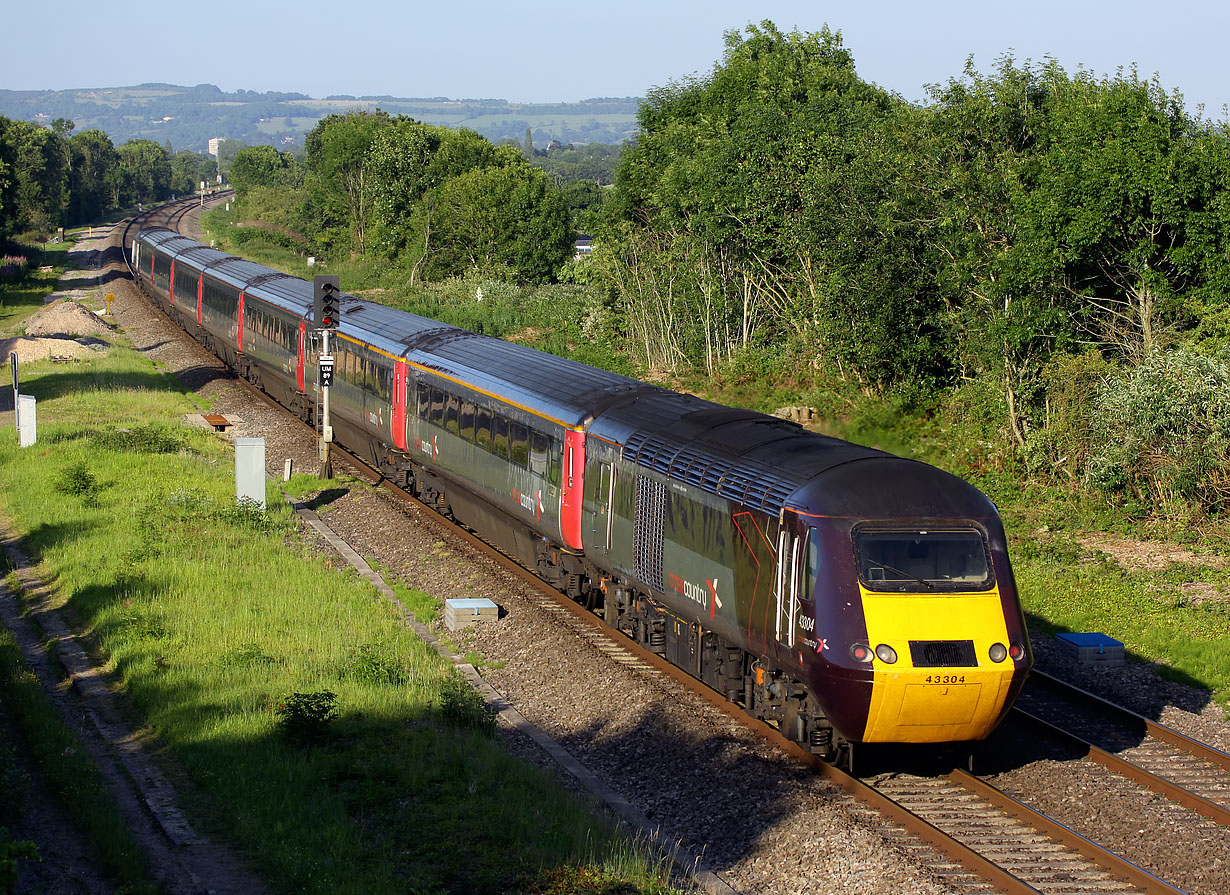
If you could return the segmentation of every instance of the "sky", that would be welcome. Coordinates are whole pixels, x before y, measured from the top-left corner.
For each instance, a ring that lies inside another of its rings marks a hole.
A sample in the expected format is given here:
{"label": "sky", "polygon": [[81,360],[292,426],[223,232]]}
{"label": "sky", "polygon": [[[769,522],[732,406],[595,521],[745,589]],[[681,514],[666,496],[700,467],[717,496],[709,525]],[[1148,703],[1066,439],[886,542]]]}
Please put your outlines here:
{"label": "sky", "polygon": [[334,94],[504,99],[515,102],[565,102],[601,96],[643,96],[655,86],[710,71],[722,56],[724,32],[768,19],[784,31],[840,31],[862,77],[915,102],[926,98],[926,86],[959,76],[969,55],[984,74],[1006,53],[1021,61],[1054,58],[1070,72],[1082,68],[1101,76],[1135,65],[1139,74],[1181,92],[1190,111],[1203,103],[1206,116],[1220,120],[1230,99],[1230,65],[1225,49],[1230,27],[1230,4],[1223,0],[1016,0],[805,2],[801,0],[616,0],[612,2],[433,0],[362,0],[358,2],[223,0],[178,4],[131,0],[118,4],[66,0],[57,4],[16,3],[5,14],[6,38],[0,60],[0,89],[48,89],[126,86],[142,83],[215,84],[224,90],[291,91],[319,98]]}

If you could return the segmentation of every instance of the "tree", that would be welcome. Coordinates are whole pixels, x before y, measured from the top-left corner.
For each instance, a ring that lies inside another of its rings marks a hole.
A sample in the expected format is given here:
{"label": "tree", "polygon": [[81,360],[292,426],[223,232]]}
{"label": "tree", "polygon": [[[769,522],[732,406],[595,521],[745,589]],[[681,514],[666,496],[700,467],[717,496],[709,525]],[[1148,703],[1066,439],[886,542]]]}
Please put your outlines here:
{"label": "tree", "polygon": [[[597,261],[621,287],[630,320],[652,321],[658,331],[643,334],[643,344],[676,345],[671,353],[712,370],[739,351],[768,339],[783,340],[813,363],[839,369],[872,387],[938,375],[944,352],[942,333],[935,327],[936,291],[919,288],[923,244],[912,211],[920,201],[912,186],[908,142],[903,135],[904,102],[861,80],[839,33],[785,34],[766,22],[727,34],[724,58],[709,77],[687,79],[651,91],[639,114],[641,137],[621,158],[615,193],[606,205],[612,225],[599,233]],[[645,277],[631,266],[659,262],[669,265]]]}
{"label": "tree", "polygon": [[0,116],[0,239],[6,238],[12,234],[16,228],[18,215],[17,194],[18,184],[16,170],[16,146],[14,140],[14,123],[6,118]]}
{"label": "tree", "polygon": [[285,153],[281,153],[272,146],[262,145],[241,148],[236,155],[230,171],[230,181],[239,199],[246,198],[248,191],[255,186],[273,187],[286,183],[287,173],[297,166],[293,157]]}
{"label": "tree", "polygon": [[496,147],[475,132],[424,125],[407,118],[399,117],[377,135],[368,152],[368,167],[370,172],[373,219],[378,228],[383,251],[390,256],[402,254],[410,258],[412,277],[430,239],[430,215],[420,214],[420,206],[425,196],[453,177],[474,169],[522,163],[520,155],[508,147]]}
{"label": "tree", "polygon": [[170,161],[161,145],[149,140],[132,140],[118,147],[122,180],[121,204],[127,205],[158,202],[171,196],[172,169]]}
{"label": "tree", "polygon": [[202,181],[210,185],[215,183],[217,172],[217,163],[210,155],[183,150],[170,157],[172,173],[171,188],[175,194],[184,195],[192,193],[198,190]]}
{"label": "tree", "polygon": [[95,221],[107,210],[118,206],[121,180],[120,157],[108,136],[101,131],[92,129],[73,135],[69,140],[71,167],[69,198],[69,219],[75,223]]}
{"label": "tree", "polygon": [[379,111],[372,113],[364,111],[330,115],[320,121],[305,139],[306,164],[309,175],[307,185],[313,196],[314,211],[320,216],[321,230],[345,231],[353,240],[353,249],[361,254],[367,251],[371,209],[371,186],[368,170],[369,151],[378,133],[392,123],[387,113]]}
{"label": "tree", "polygon": [[8,132],[15,147],[15,169],[17,184],[17,225],[21,229],[45,232],[63,224],[68,202],[69,151],[67,142],[54,131],[28,122],[13,122]]}
{"label": "tree", "polygon": [[423,199],[421,214],[430,218],[430,234],[425,266],[430,276],[441,277],[495,264],[507,266],[528,282],[548,282],[572,251],[573,237],[565,201],[540,170],[523,163],[501,167],[475,168],[451,178]]}

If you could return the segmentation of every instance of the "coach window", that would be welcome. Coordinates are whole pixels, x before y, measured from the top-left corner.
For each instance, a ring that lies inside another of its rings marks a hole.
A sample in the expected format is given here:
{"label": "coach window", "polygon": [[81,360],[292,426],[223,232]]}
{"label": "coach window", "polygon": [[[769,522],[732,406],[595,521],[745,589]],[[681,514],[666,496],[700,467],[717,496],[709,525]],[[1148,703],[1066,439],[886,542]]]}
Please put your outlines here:
{"label": "coach window", "polygon": [[423,383],[418,383],[416,391],[417,397],[417,415],[420,419],[425,420],[429,419],[430,397],[430,391],[428,386]]}
{"label": "coach window", "polygon": [[529,434],[526,426],[516,421],[510,421],[509,438],[511,459],[513,463],[524,468],[527,464],[529,448]]}
{"label": "coach window", "polygon": [[806,546],[803,552],[803,570],[802,583],[803,591],[800,595],[803,600],[811,601],[814,597],[816,587],[822,562],[821,555],[819,531],[815,527],[807,526],[808,535]]}
{"label": "coach window", "polygon": [[442,426],[444,417],[445,394],[439,389],[433,387],[431,390],[430,422],[438,426]]}
{"label": "coach window", "polygon": [[547,477],[549,466],[549,459],[548,454],[550,442],[549,437],[544,433],[535,430],[531,430],[529,466],[530,471],[540,476]]}
{"label": "coach window", "polygon": [[475,421],[475,440],[478,446],[488,451],[492,450],[491,418],[490,409],[480,406],[476,408]]}
{"label": "coach window", "polygon": [[391,402],[392,398],[392,368],[383,362],[378,362],[376,366],[376,376],[377,392],[383,400]]}
{"label": "coach window", "polygon": [[508,434],[509,422],[507,418],[497,413],[493,414],[492,421],[493,428],[492,435],[492,451],[498,456],[508,458]]}
{"label": "coach window", "polygon": [[453,394],[447,397],[444,424],[445,429],[455,434],[459,434],[459,398]]}
{"label": "coach window", "polygon": [[461,437],[469,441],[474,441],[474,430],[475,408],[472,402],[463,400],[461,403],[460,416],[460,433]]}

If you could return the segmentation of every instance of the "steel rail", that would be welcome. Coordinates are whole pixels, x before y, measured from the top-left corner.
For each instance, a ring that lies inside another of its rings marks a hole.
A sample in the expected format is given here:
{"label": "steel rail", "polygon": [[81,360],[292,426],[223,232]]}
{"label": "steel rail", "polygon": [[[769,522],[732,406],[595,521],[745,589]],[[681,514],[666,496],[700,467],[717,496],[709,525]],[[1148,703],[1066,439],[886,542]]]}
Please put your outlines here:
{"label": "steel rail", "polygon": [[1043,685],[1096,704],[1105,712],[1117,715],[1144,727],[1149,736],[1172,745],[1196,757],[1230,772],[1230,755],[1137,713],[1111,702],[1100,696],[1035,669],[1030,676],[1030,682],[1037,678]]}
{"label": "steel rail", "polygon": [[1165,797],[1187,809],[1200,814],[1224,826],[1230,826],[1230,809],[1096,745],[1020,707],[1014,709],[1014,713],[1043,731],[1044,735],[1068,745],[1089,759]]}
{"label": "steel rail", "polygon": [[1003,792],[975,775],[959,769],[948,774],[950,780],[976,794],[1006,813],[1014,816],[1079,854],[1116,877],[1138,887],[1150,895],[1184,895],[1183,891],[1174,887],[1135,864],[1117,855],[1055,820]]}

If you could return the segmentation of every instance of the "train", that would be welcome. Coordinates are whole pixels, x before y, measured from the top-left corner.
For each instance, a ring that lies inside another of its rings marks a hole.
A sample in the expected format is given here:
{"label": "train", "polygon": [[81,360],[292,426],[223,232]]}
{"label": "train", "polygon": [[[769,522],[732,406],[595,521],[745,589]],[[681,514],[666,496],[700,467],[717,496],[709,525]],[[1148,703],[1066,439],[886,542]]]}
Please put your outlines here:
{"label": "train", "polygon": [[[969,744],[989,737],[1019,693],[1034,662],[998,510],[975,486],[933,466],[809,431],[795,422],[715,403],[342,293],[331,340],[335,371],[329,391],[333,439],[419,499],[473,531],[640,644],[684,669],[809,751],[830,760],[849,760],[858,744]],[[129,262],[143,291],[173,320],[232,369],[310,425],[320,426],[319,340],[313,314],[313,283],[222,252],[166,228],[146,228],[132,242]]]}

